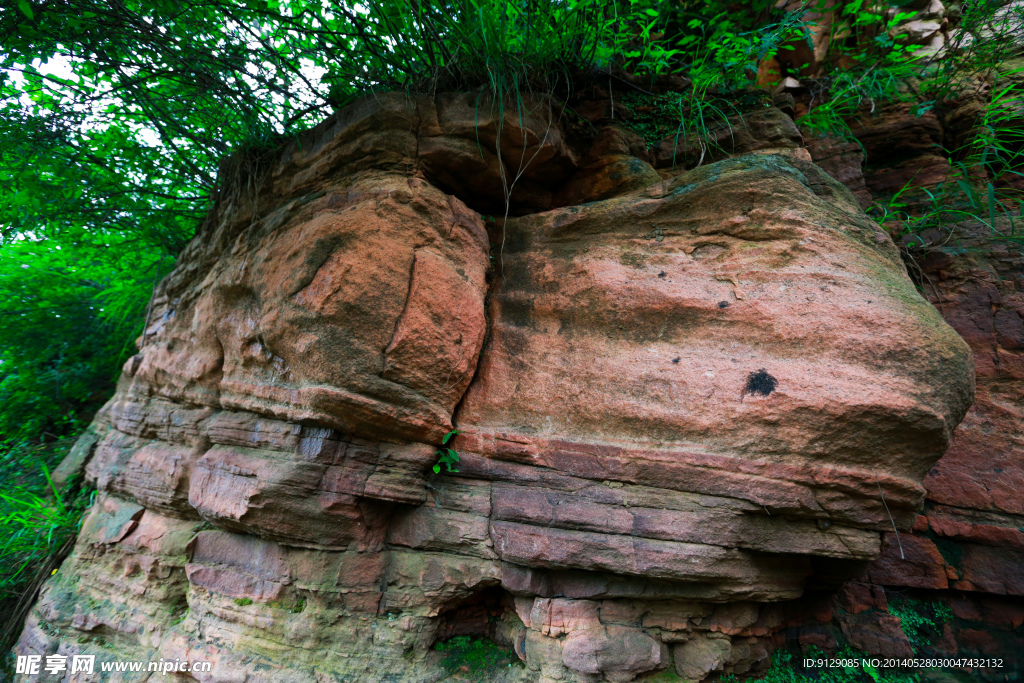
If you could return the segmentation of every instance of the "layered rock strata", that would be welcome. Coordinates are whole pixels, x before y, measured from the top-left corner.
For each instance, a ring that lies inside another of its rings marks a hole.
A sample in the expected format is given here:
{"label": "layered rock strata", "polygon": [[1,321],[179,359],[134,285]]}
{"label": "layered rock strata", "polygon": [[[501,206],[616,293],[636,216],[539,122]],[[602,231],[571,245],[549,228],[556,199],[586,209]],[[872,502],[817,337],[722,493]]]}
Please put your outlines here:
{"label": "layered rock strata", "polygon": [[[211,661],[212,672],[191,674],[202,681],[438,681],[449,675],[431,646],[440,638],[470,632],[512,647],[526,665],[500,674],[508,680],[626,681],[671,667],[685,680],[762,668],[791,601],[811,585],[835,585],[876,557],[886,529],[910,530],[926,494],[922,484],[974,397],[971,350],[916,291],[889,236],[863,214],[851,192],[817,168],[786,136],[748,143],[756,151],[676,175],[647,172],[622,131],[591,137],[619,155],[616,160],[580,146],[541,102],[524,125],[508,114],[481,115],[469,96],[443,95],[431,100],[388,96],[351,106],[268,161],[235,159],[215,210],[157,291],[138,355],[127,363],[116,395],[97,418],[86,472],[99,491],[74,552],[45,588],[18,645],[19,654],[92,653],[103,659]],[[457,470],[433,474],[437,446],[454,426]],[[520,216],[487,221],[479,212],[507,198]]]}
{"label": "layered rock strata", "polygon": [[[925,507],[909,533],[886,534],[883,554],[823,612],[827,628],[813,620],[802,626],[794,625],[791,635],[805,645],[834,646],[840,633],[856,632],[857,645],[873,654],[906,655],[914,650],[895,617],[885,596],[909,596],[924,604],[945,605],[949,613],[930,642],[916,644],[918,655],[1002,659],[1005,665],[963,672],[970,680],[1012,681],[1024,676],[1024,545],[1022,507],[1024,484],[1024,277],[1024,254],[1017,240],[1003,239],[1015,233],[1010,221],[1000,215],[993,228],[971,219],[902,237],[924,295],[972,348],[978,385],[976,401],[955,433],[949,451],[930,469],[924,481],[927,492]],[[950,180],[945,171],[975,133],[992,85],[981,81],[968,95],[941,108],[938,116],[912,117],[904,106],[881,109],[876,117],[864,116],[854,129],[861,144],[809,139],[808,148],[815,161],[852,188],[871,188],[859,197],[884,202],[913,176],[916,185],[927,187]],[[1020,88],[1019,58],[1006,61],[992,77]],[[990,179],[997,185],[1013,187],[1012,174]]]}

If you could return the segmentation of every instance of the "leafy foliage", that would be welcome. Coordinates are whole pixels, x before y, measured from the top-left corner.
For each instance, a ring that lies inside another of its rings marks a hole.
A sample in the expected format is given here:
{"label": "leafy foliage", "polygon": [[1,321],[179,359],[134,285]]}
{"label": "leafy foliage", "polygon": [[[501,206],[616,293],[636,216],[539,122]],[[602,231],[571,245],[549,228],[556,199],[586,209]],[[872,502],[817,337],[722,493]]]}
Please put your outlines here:
{"label": "leafy foliage", "polygon": [[[1024,164],[1024,129],[1021,125],[1021,68],[1005,69],[1000,66],[1007,59],[1012,37],[1024,36],[1024,8],[1009,6],[997,0],[982,0],[962,6],[963,14],[952,14],[954,20],[944,52],[924,55],[901,41],[899,22],[913,18],[914,12],[896,12],[887,16],[867,2],[847,2],[840,13],[846,19],[833,25],[832,45],[841,44],[848,48],[831,57],[842,65],[823,78],[805,79],[811,89],[812,105],[798,122],[805,134],[838,137],[858,142],[849,124],[872,116],[880,106],[893,103],[907,103],[913,116],[920,116],[935,108],[948,109],[977,95],[981,76],[995,80],[986,105],[981,108],[969,140],[959,149],[945,150],[949,161],[948,180],[927,188],[911,178],[897,193],[876,203],[871,212],[879,222],[897,225],[902,234],[913,235],[968,219],[988,226],[995,238],[1020,240],[1022,171]],[[910,241],[910,249],[925,241]],[[1008,234],[1001,229],[1001,224],[1009,225]]]}
{"label": "leafy foliage", "polygon": [[131,250],[126,234],[85,234],[76,242],[34,238],[30,235],[0,245],[0,381],[0,615],[0,647],[6,646],[16,636],[36,588],[68,551],[90,496],[75,483],[62,492],[55,491],[47,471],[58,463],[93,414],[109,396],[123,360],[132,353],[131,342],[143,325],[146,301],[157,276],[170,267],[171,257],[157,249]]}
{"label": "leafy foliage", "polygon": [[0,333],[0,448],[69,434],[82,425],[110,391],[116,370],[130,353],[154,279],[167,273],[207,208],[222,157],[233,151],[266,147],[324,118],[335,106],[373,89],[429,92],[442,88],[486,88],[522,111],[523,93],[535,88],[566,90],[596,69],[610,69],[617,60],[633,68],[664,68],[665,55],[655,57],[660,41],[652,31],[661,14],[654,0],[632,0],[609,4],[595,0],[539,0],[524,4],[495,0],[422,1],[376,0],[352,6],[296,1],[213,0],[208,3],[171,3],[160,0],[109,3],[93,0],[2,1],[0,7],[0,183],[0,293],[0,318],[6,322]]}
{"label": "leafy foliage", "polygon": [[437,450],[438,461],[434,464],[432,469],[435,474],[440,474],[443,465],[446,469],[447,473],[456,473],[459,471],[453,468],[459,461],[459,455],[454,449],[447,446],[453,437],[459,433],[459,430],[452,430],[443,437],[442,443],[442,447]]}
{"label": "leafy foliage", "polygon": [[44,438],[59,438],[79,430],[110,394],[123,361],[135,351],[130,344],[143,325],[148,297],[157,278],[167,273],[173,262],[171,256],[155,248],[133,250],[125,234],[83,235],[76,241],[61,243],[55,240],[23,239],[0,245],[0,338],[0,452]]}
{"label": "leafy foliage", "polygon": [[964,5],[958,22],[951,30],[947,46],[942,52],[926,54],[901,39],[900,24],[917,16],[914,11],[885,13],[886,8],[861,0],[852,0],[843,4],[839,20],[832,25],[825,62],[836,65],[829,75],[808,80],[813,97],[810,109],[800,120],[801,127],[815,134],[832,135],[853,139],[848,122],[863,115],[865,105],[871,105],[868,114],[873,114],[879,105],[892,102],[915,102],[912,113],[919,115],[931,109],[937,102],[958,97],[967,89],[976,86],[976,75],[997,67],[1008,55],[1007,47],[1011,36],[1024,32],[1024,8],[1004,8],[1001,0],[984,0]]}
{"label": "leafy foliage", "polygon": [[500,648],[492,642],[484,639],[475,639],[469,636],[458,636],[436,644],[434,649],[445,654],[440,664],[452,673],[461,669],[472,675],[480,675],[488,672],[522,666],[520,661],[514,652]]}
{"label": "leafy foliage", "polygon": [[[197,165],[195,150],[186,153],[173,139],[168,146],[144,137],[146,97],[154,99],[159,88],[150,88],[140,68],[146,57],[143,41],[131,48],[131,35],[103,24],[127,19],[110,7],[34,5],[29,13],[8,7],[0,16],[0,35],[4,35],[0,63],[0,134],[6,142],[0,152],[0,321],[0,451],[9,451],[29,442],[63,437],[82,427],[109,394],[121,363],[132,353],[131,340],[140,330],[147,299],[157,278],[167,273],[205,207],[204,188],[214,156]],[[41,63],[54,58],[72,64],[63,76],[44,70]],[[190,120],[183,117],[174,124],[189,126]],[[58,34],[69,42],[56,44]]]}
{"label": "leafy foliage", "polygon": [[1008,56],[1008,48],[1024,36],[1024,7],[1017,3],[1007,3],[1002,0],[975,0],[960,5],[950,14],[953,24],[949,37],[947,54],[943,58],[934,60],[929,65],[939,96],[949,96],[972,86],[971,79],[974,74],[997,68]]}
{"label": "leafy foliage", "polygon": [[[62,491],[57,490],[46,466],[39,461],[37,471],[30,471],[19,481],[10,481],[11,474],[17,472],[6,463],[0,471],[0,481],[3,485],[0,499],[0,581],[0,649],[5,649],[13,644],[35,593],[42,581],[56,571],[60,563],[69,551],[80,526],[83,512],[91,503],[92,491],[80,486],[80,482],[72,482]],[[36,480],[43,479],[43,488]]]}
{"label": "leafy foliage", "polygon": [[639,134],[650,145],[655,145],[666,139],[672,139],[673,167],[680,164],[698,165],[713,158],[715,154],[731,152],[730,142],[734,139],[734,126],[744,126],[744,112],[768,106],[763,90],[734,93],[731,97],[698,97],[693,93],[683,93],[671,91],[655,94],[636,92],[628,93],[619,100],[632,115],[625,125]]}
{"label": "leafy foliage", "polygon": [[47,556],[67,539],[67,530],[74,527],[81,513],[66,505],[54,486],[48,471],[43,467],[44,474],[54,498],[53,504],[43,497],[29,491],[18,497],[5,493],[0,493],[0,500],[3,504],[3,515],[0,519],[0,524],[6,529],[16,529],[13,533],[6,534],[0,543],[0,591],[19,582],[23,574],[32,567],[35,562]]}
{"label": "leafy foliage", "polygon": [[[877,204],[874,211],[879,222],[897,222],[906,235],[919,235],[926,230],[940,228],[959,221],[970,220],[988,226],[994,237],[1006,240],[1024,241],[1024,233],[1019,231],[1024,224],[1024,207],[1022,203],[1024,183],[1024,128],[1022,124],[1021,87],[1011,79],[1007,84],[997,79],[989,102],[979,113],[971,139],[960,149],[950,152],[948,180],[931,188],[915,186],[913,177],[893,196]],[[1021,73],[1024,69],[1014,69],[1003,76],[1011,78]],[[912,248],[923,241],[910,241]],[[1004,233],[1003,224],[1009,225],[1009,231]]]}
{"label": "leafy foliage", "polygon": [[[844,4],[830,30],[826,62],[842,63],[842,68],[835,68],[828,75],[807,80],[813,99],[808,111],[799,121],[802,128],[816,135],[833,135],[855,140],[849,127],[849,121],[858,117],[867,102],[871,114],[879,104],[914,99],[906,81],[921,74],[926,64],[916,47],[899,42],[897,33],[899,24],[914,17],[916,12],[896,12],[887,18],[883,8],[860,0],[853,0]],[[835,45],[853,46],[840,51]]]}
{"label": "leafy foliage", "polygon": [[942,625],[952,620],[952,611],[944,602],[928,602],[890,593],[888,597],[888,612],[899,618],[902,631],[907,637],[915,653],[920,655],[931,654],[928,646],[942,635]]}
{"label": "leafy foliage", "polygon": [[[874,658],[847,645],[833,654],[827,654],[812,646],[807,649],[806,658],[819,659],[842,660],[856,664],[848,667],[804,667],[804,660],[785,650],[776,651],[772,656],[772,666],[762,680],[766,683],[919,683],[922,677],[919,673],[896,670],[877,669],[866,662]],[[946,603],[921,601],[890,592],[888,596],[888,612],[900,619],[901,628],[918,656],[932,655],[927,647],[941,635],[942,625],[952,620],[952,612]],[[735,676],[728,675],[721,678],[722,683],[738,683]]]}
{"label": "leafy foliage", "polygon": [[689,1],[680,2],[677,10],[670,15],[678,24],[679,36],[676,43],[687,63],[685,70],[693,82],[696,92],[703,94],[710,89],[721,91],[738,91],[753,84],[761,62],[774,56],[790,42],[801,41],[811,45],[810,25],[802,17],[804,6],[789,12],[779,10],[775,3],[758,0],[748,4],[745,11],[737,12],[735,4],[716,0],[700,2]]}

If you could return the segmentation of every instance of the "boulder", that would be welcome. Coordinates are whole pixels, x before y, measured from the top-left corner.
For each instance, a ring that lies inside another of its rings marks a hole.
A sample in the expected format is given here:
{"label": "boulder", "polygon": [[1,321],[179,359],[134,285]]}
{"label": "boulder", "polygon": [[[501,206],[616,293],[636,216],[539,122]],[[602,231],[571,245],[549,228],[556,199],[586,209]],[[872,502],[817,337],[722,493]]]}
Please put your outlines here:
{"label": "boulder", "polygon": [[[589,142],[562,129],[548,99],[532,101],[523,119],[459,93],[417,98],[392,94],[354,104],[268,158],[226,161],[225,185],[201,230],[155,293],[148,326],[111,399],[67,467],[84,470],[100,491],[71,556],[45,586],[18,645],[18,654],[89,653],[105,660],[203,660],[213,664],[210,680],[301,683],[331,679],[428,683],[460,671],[434,644],[455,635],[490,638],[516,650],[526,668],[506,667],[493,680],[626,681],[670,666],[669,643],[680,675],[696,681],[713,671],[743,673],[762,665],[786,621],[774,603],[798,598],[831,567],[857,568],[879,555],[882,533],[896,525],[906,534],[918,517],[927,476],[973,398],[971,351],[914,288],[891,238],[863,214],[854,196],[810,162],[792,122],[773,109],[754,118],[739,154],[666,178],[637,137],[611,127]],[[964,560],[965,580],[990,585],[981,554]],[[442,441],[459,455],[451,470],[433,471]],[[478,210],[504,202],[501,218],[485,220]],[[1013,321],[999,319],[1000,338],[1014,339]],[[638,172],[613,178],[622,162]]]}
{"label": "boulder", "polygon": [[579,631],[570,634],[566,639],[562,651],[562,661],[570,670],[591,674],[602,674],[607,680],[624,683],[632,680],[639,674],[668,666],[668,648],[639,629],[609,626],[600,629]]}
{"label": "boulder", "polygon": [[731,646],[729,638],[698,636],[682,644],[676,645],[673,650],[676,673],[685,680],[696,681],[702,680],[710,673],[722,669],[731,652]]}

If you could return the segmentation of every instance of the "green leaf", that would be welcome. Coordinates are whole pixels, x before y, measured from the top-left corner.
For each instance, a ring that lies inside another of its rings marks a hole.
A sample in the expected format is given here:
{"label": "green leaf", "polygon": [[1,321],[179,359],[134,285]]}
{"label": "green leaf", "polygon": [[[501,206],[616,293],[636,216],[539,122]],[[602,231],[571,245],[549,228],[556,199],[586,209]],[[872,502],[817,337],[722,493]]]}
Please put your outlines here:
{"label": "green leaf", "polygon": [[987,182],[988,200],[989,224],[992,229],[995,229],[996,207],[996,199],[994,186],[992,182]]}
{"label": "green leaf", "polygon": [[964,181],[957,179],[957,184],[961,190],[969,200],[971,207],[977,207],[978,203],[973,189]]}
{"label": "green leaf", "polygon": [[34,20],[34,14],[30,4],[27,0],[17,0],[18,9],[30,20]]}

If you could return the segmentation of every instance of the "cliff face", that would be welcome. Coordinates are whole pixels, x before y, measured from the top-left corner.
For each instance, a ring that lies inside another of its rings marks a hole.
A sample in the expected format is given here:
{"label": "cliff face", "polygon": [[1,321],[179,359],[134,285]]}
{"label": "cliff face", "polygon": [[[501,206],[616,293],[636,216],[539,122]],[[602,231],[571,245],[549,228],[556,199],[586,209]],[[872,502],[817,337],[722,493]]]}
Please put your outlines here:
{"label": "cliff face", "polygon": [[[891,237],[863,214],[853,194],[811,162],[791,121],[774,108],[757,111],[728,159],[676,174],[631,133],[600,123],[584,141],[541,101],[525,121],[454,94],[419,100],[389,95],[355,104],[273,156],[239,158],[212,214],[155,295],[139,354],[125,366],[117,394],[97,418],[86,472],[99,490],[74,552],[44,589],[19,644],[19,653],[95,653],[102,659],[211,661],[213,671],[192,676],[207,681],[441,680],[449,675],[430,646],[455,634],[482,634],[513,648],[526,665],[501,674],[510,680],[625,681],[670,667],[686,680],[760,668],[794,612],[782,603],[857,576],[880,553],[885,530],[911,531],[926,493],[921,480],[941,481],[943,456],[974,395],[971,349],[915,290]],[[437,447],[454,426],[458,471],[433,473]]]}
{"label": "cliff face", "polygon": [[[913,535],[886,533],[882,555],[817,618],[790,633],[804,643],[828,646],[859,628],[860,645],[881,653],[911,652],[906,635],[886,623],[890,607],[882,590],[948,606],[950,615],[926,650],[939,656],[1004,658],[1004,668],[976,669],[968,674],[976,680],[1015,680],[1024,675],[1024,533],[1024,437],[1024,251],[1019,240],[999,238],[1014,235],[1014,228],[1006,218],[998,218],[995,231],[973,220],[946,224],[905,240],[913,246],[914,267],[924,295],[972,348],[977,380],[976,401],[954,434],[949,451],[930,469],[923,482],[927,492],[924,509],[913,525]],[[949,152],[967,143],[988,95],[987,83],[981,81],[965,97],[944,109],[915,118],[902,106],[886,107],[854,128],[862,146],[810,139],[807,145],[816,161],[867,200],[885,199],[914,173],[923,187],[951,181]],[[1001,78],[1021,89],[1020,58],[1003,64]],[[1005,176],[992,179],[996,184],[1019,183],[1019,178]]]}

